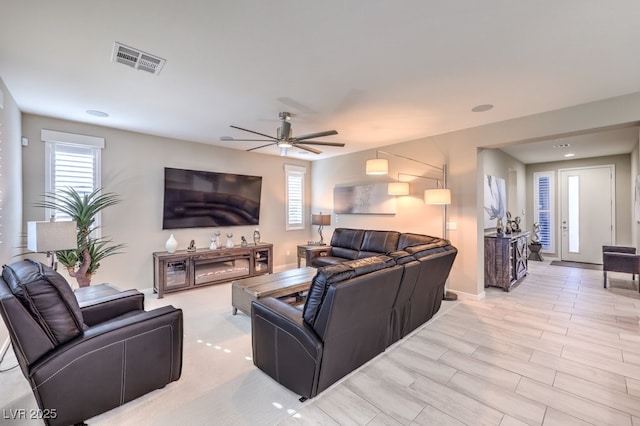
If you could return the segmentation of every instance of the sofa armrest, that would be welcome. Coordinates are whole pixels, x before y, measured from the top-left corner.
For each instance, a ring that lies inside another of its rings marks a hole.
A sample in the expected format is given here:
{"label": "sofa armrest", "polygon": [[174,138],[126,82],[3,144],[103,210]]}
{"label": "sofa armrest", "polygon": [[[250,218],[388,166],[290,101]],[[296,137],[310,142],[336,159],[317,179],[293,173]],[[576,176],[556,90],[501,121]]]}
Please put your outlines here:
{"label": "sofa armrest", "polygon": [[144,294],[136,290],[128,290],[122,291],[115,287],[109,284],[99,284],[101,285],[78,288],[75,292],[83,317],[84,323],[90,327],[120,316],[129,312],[143,310],[144,308]]}
{"label": "sofa armrest", "polygon": [[[183,342],[183,324],[182,311],[170,305],[147,312],[143,311],[134,312],[91,328],[81,335],[51,351],[31,366],[29,378],[41,408],[56,409],[58,416],[56,422],[60,424],[74,424],[129,401],[178,379],[181,375]],[[96,393],[96,385],[100,391]]]}
{"label": "sofa armrest", "polygon": [[278,382],[292,391],[307,399],[316,395],[317,379],[322,357],[323,345],[314,330],[303,321],[301,311],[275,298],[266,298],[252,302],[252,337],[253,361],[255,365]]}

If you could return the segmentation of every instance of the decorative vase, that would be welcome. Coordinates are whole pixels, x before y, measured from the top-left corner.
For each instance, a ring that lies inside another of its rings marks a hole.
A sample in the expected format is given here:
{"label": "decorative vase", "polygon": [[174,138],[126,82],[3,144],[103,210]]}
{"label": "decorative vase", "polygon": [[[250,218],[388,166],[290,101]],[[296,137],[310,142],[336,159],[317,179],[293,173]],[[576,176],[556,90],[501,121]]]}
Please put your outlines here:
{"label": "decorative vase", "polygon": [[169,238],[166,242],[165,246],[168,253],[173,253],[176,251],[177,245],[177,241],[172,233]]}
{"label": "decorative vase", "polygon": [[256,228],[253,233],[253,240],[255,245],[257,245],[260,241],[260,236],[261,238],[260,232],[258,228]]}
{"label": "decorative vase", "polygon": [[226,236],[227,236],[227,240],[225,246],[227,248],[232,248],[234,247],[234,243],[232,239],[233,235],[232,233],[227,233]]}

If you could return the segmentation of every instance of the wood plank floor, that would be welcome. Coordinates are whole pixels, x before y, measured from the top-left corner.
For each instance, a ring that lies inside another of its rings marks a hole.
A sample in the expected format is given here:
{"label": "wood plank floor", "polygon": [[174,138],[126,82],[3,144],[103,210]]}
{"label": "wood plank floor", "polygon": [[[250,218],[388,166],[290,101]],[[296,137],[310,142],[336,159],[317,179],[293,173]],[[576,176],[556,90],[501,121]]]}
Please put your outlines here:
{"label": "wood plank floor", "polygon": [[438,316],[413,334],[312,400],[281,424],[397,425],[403,424],[422,425],[640,425],[640,294],[630,275],[611,274],[611,288],[603,289],[601,271],[552,266],[547,262],[530,262],[530,275],[509,293],[493,288],[488,288],[486,298],[480,301],[459,301],[443,307]]}

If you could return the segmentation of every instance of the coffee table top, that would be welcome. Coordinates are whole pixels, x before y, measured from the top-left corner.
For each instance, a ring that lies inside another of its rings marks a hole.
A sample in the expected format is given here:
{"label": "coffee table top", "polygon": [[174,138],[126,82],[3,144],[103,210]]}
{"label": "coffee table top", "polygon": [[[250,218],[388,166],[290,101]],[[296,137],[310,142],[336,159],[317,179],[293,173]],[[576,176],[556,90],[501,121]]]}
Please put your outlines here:
{"label": "coffee table top", "polygon": [[281,294],[289,294],[308,289],[310,284],[317,272],[316,268],[310,267],[306,267],[268,274],[236,280],[232,281],[232,287],[241,288],[248,293],[257,298],[265,297],[269,296],[276,297]]}

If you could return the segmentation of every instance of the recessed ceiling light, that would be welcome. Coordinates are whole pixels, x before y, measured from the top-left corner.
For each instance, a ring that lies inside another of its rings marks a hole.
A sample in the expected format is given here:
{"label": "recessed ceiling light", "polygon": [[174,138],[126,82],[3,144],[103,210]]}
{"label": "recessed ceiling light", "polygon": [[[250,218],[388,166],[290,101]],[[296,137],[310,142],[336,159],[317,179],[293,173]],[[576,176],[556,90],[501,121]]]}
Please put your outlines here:
{"label": "recessed ceiling light", "polygon": [[494,106],[490,104],[483,104],[473,107],[472,110],[474,112],[484,112],[492,109]]}
{"label": "recessed ceiling light", "polygon": [[563,156],[567,158],[571,157],[573,157],[576,155],[573,153],[568,153]]}
{"label": "recessed ceiling light", "polygon": [[110,115],[107,113],[102,111],[96,110],[87,110],[86,113],[93,116],[98,117],[107,117]]}
{"label": "recessed ceiling light", "polygon": [[569,143],[561,143],[563,144],[558,144],[553,146],[553,148],[557,149],[562,148],[567,148],[571,146]]}

